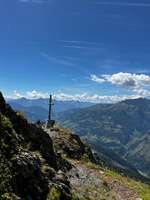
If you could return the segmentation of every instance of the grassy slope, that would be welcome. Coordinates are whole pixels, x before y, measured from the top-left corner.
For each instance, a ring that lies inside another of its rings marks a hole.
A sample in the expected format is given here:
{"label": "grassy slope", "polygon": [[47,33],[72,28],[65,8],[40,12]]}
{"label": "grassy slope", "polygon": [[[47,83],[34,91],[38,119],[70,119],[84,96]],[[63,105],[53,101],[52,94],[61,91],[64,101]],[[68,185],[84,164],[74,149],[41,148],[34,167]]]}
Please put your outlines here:
{"label": "grassy slope", "polygon": [[[119,173],[109,169],[105,166],[102,166],[91,163],[88,158],[86,159],[83,152],[80,157],[81,158],[77,158],[70,156],[73,158],[68,158],[67,154],[64,154],[64,157],[77,168],[69,173],[70,180],[72,184],[73,192],[78,195],[80,200],[99,200],[103,199],[108,200],[119,199],[117,195],[121,196],[121,200],[134,200],[140,198],[143,200],[150,200],[150,186],[141,182],[132,179],[119,174]],[[76,140],[73,136],[68,130],[64,129],[59,129],[59,131],[53,131],[49,132],[52,138],[55,147],[58,151],[62,150],[66,152],[66,148],[63,150],[63,145],[68,148],[72,149],[72,151],[77,153],[77,150],[81,151]]]}
{"label": "grassy slope", "polygon": [[141,199],[142,197],[142,200],[149,200],[150,198],[150,185],[145,184],[138,181],[136,181],[127,177],[122,176],[119,174],[113,171],[108,170],[106,173],[106,180],[109,181],[113,179],[113,182],[116,181],[120,184],[122,184],[133,190],[138,194]]}
{"label": "grassy slope", "polygon": [[150,126],[150,101],[145,99],[138,99],[136,100],[130,100],[122,102],[117,104],[104,106],[105,105],[96,105],[88,108],[69,111],[61,114],[60,116],[60,120],[63,126],[70,128],[85,139],[91,144],[96,146],[96,150],[100,150],[97,147],[103,145],[103,147],[107,146],[107,148],[116,153],[122,158],[127,160],[130,164],[149,176],[150,176],[149,166],[150,158],[149,160],[150,150],[150,132],[149,134]]}
{"label": "grassy slope", "polygon": [[[128,177],[123,176],[109,169],[104,168],[89,162],[90,163],[83,162],[85,161],[78,162],[76,163],[76,161],[72,161],[75,165],[80,165],[81,167],[86,168],[90,170],[94,170],[94,172],[98,178],[102,181],[103,181],[103,184],[110,189],[112,196],[113,198],[113,196],[117,199],[122,198],[120,199],[131,200],[139,199],[141,198],[143,200],[149,200],[150,198],[150,185],[145,184],[138,181],[136,181]],[[84,186],[82,186],[82,192],[86,194],[86,193],[88,191],[84,190]],[[93,200],[91,197],[89,200]],[[98,188],[95,188],[95,192],[97,189]]]}

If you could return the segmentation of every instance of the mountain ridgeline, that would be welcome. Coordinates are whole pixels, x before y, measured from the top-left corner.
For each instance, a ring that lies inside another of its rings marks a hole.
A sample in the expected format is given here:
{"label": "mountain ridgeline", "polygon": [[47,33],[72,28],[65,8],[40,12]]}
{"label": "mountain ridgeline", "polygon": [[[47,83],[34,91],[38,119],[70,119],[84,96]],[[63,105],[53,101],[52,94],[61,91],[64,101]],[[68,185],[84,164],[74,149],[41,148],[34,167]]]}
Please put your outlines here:
{"label": "mountain ridgeline", "polygon": [[[139,174],[135,168],[129,165],[127,165],[125,161],[120,159],[120,164],[116,161],[118,165],[112,169],[112,163],[108,162],[109,158],[109,153],[104,154],[103,150],[100,158],[93,153],[89,147],[83,142],[78,135],[73,134],[68,130],[57,125],[50,129],[28,122],[22,115],[21,113],[13,110],[5,101],[1,93],[0,94],[0,199],[5,200],[117,200],[121,199],[128,200],[136,200],[142,198],[142,200],[149,200],[150,193],[149,180]],[[115,154],[112,160],[114,165]]]}
{"label": "mountain ridgeline", "polygon": [[150,176],[150,119],[150,100],[139,98],[141,99],[128,100],[115,104],[100,104],[92,106],[87,108],[79,109],[73,109],[69,111],[64,112],[59,115],[59,120],[63,126],[70,128],[78,134],[92,146],[98,153],[101,157],[103,151],[103,155],[108,158],[108,161],[113,158],[118,159],[122,159],[127,162],[138,170],[143,174],[147,176]]}
{"label": "mountain ridgeline", "polygon": [[[41,99],[33,99],[21,98],[19,99],[7,99],[7,101],[12,107],[15,110],[21,111],[30,121],[35,122],[35,121],[39,120],[43,121],[47,119],[48,107],[49,99],[39,98]],[[58,113],[61,112],[72,109],[79,108],[83,108],[88,107],[95,104],[88,102],[70,101],[62,101],[54,100],[53,103],[54,104],[53,111],[53,116],[56,117],[57,117]]]}
{"label": "mountain ridgeline", "polygon": [[[70,175],[72,168],[76,175],[78,174],[77,170],[68,159],[84,160],[96,164],[96,160],[90,148],[82,142],[79,136],[71,134],[64,129],[58,127],[53,130],[40,127],[32,123],[29,123],[20,112],[15,112],[5,101],[1,93],[0,94],[0,199],[5,200],[81,200],[73,192],[71,186],[71,182],[68,177],[74,177]],[[102,190],[106,185],[101,185]],[[113,200],[113,198],[109,199]]]}
{"label": "mountain ridgeline", "polygon": [[[13,111],[10,106],[6,104],[4,98],[0,92],[0,199],[5,200],[26,200],[31,199],[38,200],[47,199],[51,200],[53,195],[59,195],[60,199],[64,199],[68,200],[72,199],[70,189],[69,182],[56,179],[57,174],[58,170],[59,170],[66,166],[66,162],[55,154],[52,141],[49,135],[41,129],[36,127],[34,124],[29,124],[25,118],[19,113]],[[72,166],[68,164],[67,167]]]}
{"label": "mountain ridgeline", "polygon": [[[143,175],[150,176],[149,166],[150,164],[150,107],[150,100],[141,98],[139,99],[127,100],[119,103],[113,104],[96,104],[72,101],[58,101],[54,100],[53,117],[65,127],[72,129],[76,133],[78,134],[91,145],[91,146],[101,157],[108,164],[116,168],[121,165],[123,167],[125,163],[132,166],[137,168]],[[7,100],[13,108],[17,111],[22,111],[24,115],[29,119],[27,120],[35,122],[39,119],[43,121],[47,120],[48,99],[32,99],[20,98],[22,99],[10,100],[12,99]]]}

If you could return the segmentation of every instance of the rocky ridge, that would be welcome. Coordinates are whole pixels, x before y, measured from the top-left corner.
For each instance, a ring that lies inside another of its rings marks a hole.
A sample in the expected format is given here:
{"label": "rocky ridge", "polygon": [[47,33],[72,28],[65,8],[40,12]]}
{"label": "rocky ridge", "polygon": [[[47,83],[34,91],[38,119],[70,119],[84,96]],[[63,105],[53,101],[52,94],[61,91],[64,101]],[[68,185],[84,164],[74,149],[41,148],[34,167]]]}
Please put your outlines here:
{"label": "rocky ridge", "polygon": [[[43,129],[33,124],[29,124],[25,118],[19,113],[13,111],[9,105],[7,105],[1,93],[0,94],[0,199],[5,200],[138,200],[138,198],[143,198],[143,200],[149,200],[147,198],[150,194],[150,189],[148,185],[128,179],[124,181],[126,178],[114,173],[105,167],[97,165],[97,161],[91,150],[87,145],[83,143],[79,137],[60,127],[55,127],[52,129]],[[135,188],[127,183],[131,183],[135,186]]]}
{"label": "rocky ridge", "polygon": [[53,145],[52,141],[49,135],[41,129],[36,127],[34,124],[29,124],[20,114],[13,111],[10,106],[6,104],[4,98],[0,92],[0,195],[1,199],[20,199],[25,200],[32,199],[37,200],[52,199],[52,196],[59,196],[59,199],[63,199],[70,200],[72,197],[70,190],[70,186],[68,180],[64,180],[58,179],[58,172],[61,168],[65,168],[67,161],[65,162],[54,152]]}
{"label": "rocky ridge", "polygon": [[[119,175],[118,169],[114,171],[105,165],[104,167],[100,161],[102,159],[94,156],[90,148],[86,144],[82,142],[79,136],[73,134],[68,130],[59,127],[55,127],[50,130],[46,130],[52,139],[53,141],[55,151],[68,161],[72,166],[70,169],[65,172],[65,176],[67,176],[70,183],[72,194],[76,194],[75,195],[74,199],[85,200],[149,200],[150,190],[149,185],[139,182],[141,181],[136,181],[130,178],[123,173],[119,172],[123,175]],[[142,194],[144,190],[144,195]]]}

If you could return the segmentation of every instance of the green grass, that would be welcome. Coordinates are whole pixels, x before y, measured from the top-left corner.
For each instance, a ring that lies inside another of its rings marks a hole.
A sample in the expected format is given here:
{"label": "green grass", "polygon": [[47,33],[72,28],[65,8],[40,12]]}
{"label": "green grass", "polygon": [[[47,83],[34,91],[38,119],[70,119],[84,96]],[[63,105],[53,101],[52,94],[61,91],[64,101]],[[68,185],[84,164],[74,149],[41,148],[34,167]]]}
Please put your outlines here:
{"label": "green grass", "polygon": [[131,189],[135,191],[139,196],[142,200],[150,200],[150,185],[142,183],[143,182],[136,181],[128,177],[121,176],[121,175],[116,172],[109,170],[106,173],[106,177],[109,178],[113,178],[113,180],[115,180],[126,186]]}
{"label": "green grass", "polygon": [[53,186],[50,190],[48,196],[47,195],[47,200],[60,200],[61,198],[61,193],[59,189]]}
{"label": "green grass", "polygon": [[108,168],[104,168],[101,166],[99,166],[89,162],[86,163],[84,162],[81,163],[86,166],[88,168],[93,169],[97,171],[101,170],[102,171],[104,172],[104,175],[100,175],[102,176],[101,178],[105,180],[108,183],[112,180],[117,182],[134,191],[135,191],[142,200],[150,200],[150,185],[143,183],[139,181],[134,180],[128,177],[126,177],[112,170],[106,169]]}

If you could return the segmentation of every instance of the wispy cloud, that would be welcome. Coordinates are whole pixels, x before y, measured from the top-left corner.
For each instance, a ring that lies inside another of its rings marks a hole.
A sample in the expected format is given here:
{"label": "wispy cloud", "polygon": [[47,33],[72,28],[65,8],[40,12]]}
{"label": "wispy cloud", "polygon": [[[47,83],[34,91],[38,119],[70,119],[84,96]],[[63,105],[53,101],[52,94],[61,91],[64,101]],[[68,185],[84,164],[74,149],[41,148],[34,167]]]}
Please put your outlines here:
{"label": "wispy cloud", "polygon": [[40,3],[38,4],[44,3],[48,3],[52,0],[19,0],[19,2],[24,3],[38,3],[36,4]]}
{"label": "wispy cloud", "polygon": [[44,59],[45,58],[51,62],[54,63],[62,65],[73,66],[75,66],[75,63],[69,59],[67,58],[56,57],[50,56],[46,53],[45,52],[41,52],[40,56],[41,55]]}
{"label": "wispy cloud", "polygon": [[104,48],[103,44],[97,42],[91,41],[86,41],[82,40],[84,41],[78,40],[61,40],[60,42],[62,43],[62,47],[65,48],[76,49],[81,50],[79,49],[83,50],[82,49],[90,51],[95,51],[100,50]]}
{"label": "wispy cloud", "polygon": [[80,60],[81,59],[77,57],[65,56],[61,56],[62,59],[66,59],[72,61]]}
{"label": "wispy cloud", "polygon": [[82,51],[82,49],[94,52],[95,51],[99,50],[103,50],[104,48],[105,47],[92,46],[88,46],[74,45],[64,45],[63,48],[77,49],[80,50],[81,49]]}
{"label": "wispy cloud", "polygon": [[71,45],[73,46],[69,45],[65,45],[64,48],[68,48],[81,49],[86,49],[90,47],[81,46],[79,46]]}
{"label": "wispy cloud", "polygon": [[107,6],[117,6],[132,7],[150,7],[150,4],[148,3],[129,3],[123,2],[125,3],[117,2],[95,2],[95,4]]}
{"label": "wispy cloud", "polygon": [[76,44],[89,45],[99,45],[99,43],[97,42],[92,41],[88,41],[74,40],[61,40],[61,42],[68,44]]}

